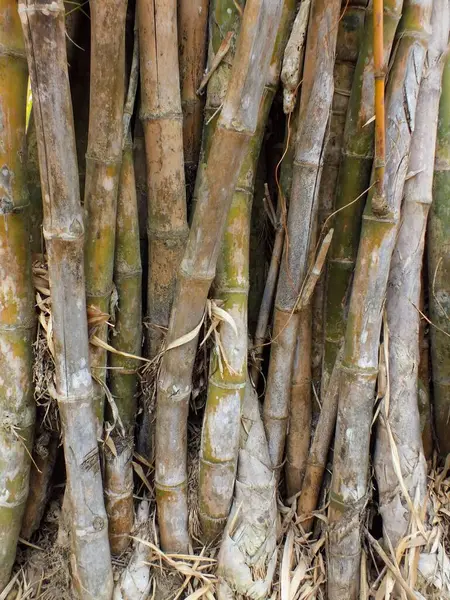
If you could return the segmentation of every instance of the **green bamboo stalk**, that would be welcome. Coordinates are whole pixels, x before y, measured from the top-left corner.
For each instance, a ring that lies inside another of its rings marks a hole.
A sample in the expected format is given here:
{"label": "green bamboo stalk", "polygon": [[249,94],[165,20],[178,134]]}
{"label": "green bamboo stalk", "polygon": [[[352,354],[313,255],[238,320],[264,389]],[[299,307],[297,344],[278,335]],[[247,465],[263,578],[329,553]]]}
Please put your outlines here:
{"label": "green bamboo stalk", "polygon": [[[113,554],[121,554],[128,546],[134,519],[133,494],[133,476],[132,463],[137,390],[138,391],[137,361],[111,352],[109,360],[110,367],[109,386],[115,402],[121,422],[116,424],[111,434],[117,456],[112,452],[106,452],[105,475],[105,500],[109,523],[111,550]],[[132,150],[131,136],[128,136],[124,150],[118,200],[114,281],[118,297],[115,325],[111,338],[111,344],[118,351],[136,355],[141,355],[142,329],[142,274],[137,206]]]}
{"label": "green bamboo stalk", "polygon": [[[334,75],[334,92],[331,116],[329,125],[328,140],[324,153],[323,166],[318,203],[318,231],[322,230],[323,225],[334,209],[339,171],[343,146],[345,125],[354,76],[360,48],[363,42],[364,24],[366,12],[367,0],[342,0],[342,17],[339,24]],[[313,303],[312,356],[313,378],[318,390],[320,386],[324,347],[326,283],[326,268],[316,286]]]}
{"label": "green bamboo stalk", "polygon": [[382,407],[382,417],[378,425],[374,463],[380,498],[379,502],[384,534],[395,548],[407,532],[411,518],[411,514],[392,461],[390,434],[394,438],[399,456],[403,482],[411,498],[420,508],[425,500],[427,481],[427,471],[422,442],[418,401],[418,370],[420,359],[419,329],[421,317],[417,309],[420,305],[421,281],[426,225],[431,204],[437,127],[442,74],[444,65],[443,56],[447,47],[449,35],[449,0],[433,0],[432,31],[420,88],[415,117],[415,127],[411,144],[408,171],[417,174],[405,183],[401,221],[391,264],[386,303],[386,309],[389,332],[389,357],[390,391],[389,404]]}
{"label": "green bamboo stalk", "polygon": [[[216,265],[227,217],[237,180],[247,151],[257,126],[258,111],[267,77],[282,5],[281,0],[247,0],[230,82],[214,135],[198,195],[198,202],[186,250],[178,275],[167,340],[171,343],[195,330],[202,320],[208,293],[215,275]],[[187,420],[193,366],[197,347],[198,332],[193,339],[166,352],[163,357],[158,382],[156,436],[156,469],[155,478],[161,542],[164,549],[187,551],[189,542],[187,523],[186,460]]]}
{"label": "green bamboo stalk", "polygon": [[44,203],[44,234],[48,256],[50,286],[52,302],[53,339],[55,351],[55,389],[62,426],[67,479],[66,497],[70,503],[73,560],[73,577],[76,590],[81,600],[111,600],[113,582],[96,431],[96,421],[93,409],[93,389],[90,371],[83,259],[84,235],[83,218],[80,203],[75,141],[67,65],[63,2],[26,0],[18,3],[26,45],[34,101],[42,188]]}
{"label": "green bamboo stalk", "polygon": [[15,0],[1,0],[0,5],[0,111],[2,115],[0,133],[0,358],[0,487],[1,491],[0,514],[0,593],[7,584],[15,558],[18,538],[28,493],[30,462],[35,416],[32,379],[32,347],[35,321],[34,312],[34,295],[31,270],[31,253],[29,237],[29,202],[25,166],[25,133],[28,72],[23,37]]}
{"label": "green bamboo stalk", "polygon": [[[90,3],[91,15],[91,58],[88,144],[86,158],[86,175],[84,203],[86,214],[86,238],[85,251],[86,293],[87,305],[106,314],[110,314],[110,303],[113,281],[114,257],[116,228],[117,197],[122,157],[122,123],[124,92],[126,0],[111,0],[107,2],[94,0]],[[97,380],[106,383],[107,352],[103,347],[90,345],[92,375],[94,379],[94,407],[98,421],[97,434],[101,439],[104,407],[104,387]],[[106,322],[98,327],[96,334],[102,341],[107,341],[108,335]]]}
{"label": "green bamboo stalk", "polygon": [[432,376],[433,385],[434,421],[440,454],[444,457],[450,452],[450,443],[448,431],[450,408],[450,383],[449,379],[450,351],[449,337],[444,332],[450,332],[449,322],[450,308],[450,250],[449,246],[450,208],[450,118],[449,112],[450,98],[450,56],[446,60],[443,79],[439,115],[433,188],[433,203],[431,209],[428,237],[429,304],[431,321],[435,326],[430,327]]}
{"label": "green bamboo stalk", "polygon": [[386,97],[387,143],[385,186],[385,205],[380,207],[375,192],[371,190],[363,217],[363,223],[350,304],[341,371],[340,389],[329,514],[328,592],[330,600],[354,600],[358,598],[361,545],[361,523],[364,517],[367,494],[370,440],[375,383],[378,371],[378,358],[381,321],[391,259],[395,244],[404,184],[408,167],[408,159],[419,87],[427,48],[432,0],[406,0],[403,10]]}
{"label": "green bamboo stalk", "polygon": [[[321,387],[326,392],[326,385],[332,371],[338,350],[344,337],[347,318],[347,311],[361,228],[361,217],[364,206],[365,191],[369,188],[374,148],[374,124],[369,122],[374,115],[374,103],[373,20],[372,5],[367,10],[366,23],[354,76],[349,102],[342,146],[342,156],[340,161],[335,200],[335,210],[340,210],[333,219],[334,234],[329,254],[327,290],[325,305],[326,318],[324,337],[324,355]],[[389,59],[396,30],[402,11],[403,0],[384,0],[384,39],[385,65]]]}
{"label": "green bamboo stalk", "polygon": [[306,48],[305,61],[293,171],[293,175],[287,226],[287,232],[276,294],[272,343],[266,394],[263,411],[263,418],[269,445],[269,451],[274,469],[282,466],[289,414],[291,379],[300,317],[296,305],[311,260],[311,250],[314,246],[314,231],[316,227],[318,187],[320,183],[320,165],[333,92],[333,68],[340,10],[340,1],[327,2],[316,0],[311,9]]}
{"label": "green bamboo stalk", "polygon": [[233,318],[237,333],[229,323],[223,323],[220,329],[221,342],[226,362],[221,371],[219,361],[225,359],[214,356],[211,364],[206,406],[204,415],[200,456],[200,469],[199,492],[200,518],[204,536],[207,541],[214,541],[224,528],[232,502],[237,463],[241,410],[247,379],[247,367],[249,259],[250,218],[258,161],[266,123],[278,83],[282,56],[294,15],[295,5],[294,0],[284,0],[283,10],[270,68],[270,75],[264,91],[258,117],[257,128],[251,140],[240,171],[227,220],[224,238],[218,261],[213,294],[223,303],[222,307]]}

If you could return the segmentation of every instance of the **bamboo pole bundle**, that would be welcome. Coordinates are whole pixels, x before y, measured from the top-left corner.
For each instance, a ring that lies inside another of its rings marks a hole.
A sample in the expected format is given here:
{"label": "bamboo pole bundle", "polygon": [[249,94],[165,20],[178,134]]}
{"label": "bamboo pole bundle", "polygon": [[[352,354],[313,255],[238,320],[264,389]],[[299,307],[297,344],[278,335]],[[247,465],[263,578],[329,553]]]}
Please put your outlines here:
{"label": "bamboo pole bundle", "polygon": [[256,392],[248,380],[245,392],[242,414],[238,468],[233,505],[224,534],[219,553],[217,573],[219,580],[217,591],[218,600],[225,600],[236,597],[243,597],[264,600],[270,597],[270,592],[277,561],[277,528],[276,477],[271,465],[267,442],[262,421]]}
{"label": "bamboo pole bundle", "polygon": [[449,381],[450,347],[449,338],[445,332],[449,332],[450,298],[450,256],[448,231],[450,226],[449,198],[450,184],[450,117],[449,113],[450,91],[450,57],[447,56],[444,71],[439,115],[433,190],[433,196],[428,233],[428,261],[430,318],[434,326],[430,328],[432,376],[434,397],[434,422],[440,453],[444,458],[450,451],[450,442],[448,432],[448,422],[450,410],[450,388]]}
{"label": "bamboo pole bundle", "polygon": [[[351,283],[359,241],[361,217],[364,205],[364,198],[370,183],[370,176],[373,159],[374,125],[368,122],[374,117],[375,97],[374,92],[375,80],[373,50],[373,6],[367,9],[366,23],[350,96],[342,146],[342,156],[339,168],[335,201],[335,209],[339,211],[334,218],[333,225],[335,231],[331,245],[328,266],[326,305],[326,317],[324,339],[325,344],[321,387],[325,390],[338,350],[344,337]],[[403,0],[384,0],[384,65],[388,62],[397,27],[402,11]]]}
{"label": "bamboo pole bundle", "polygon": [[[232,317],[235,327],[225,321],[221,326],[220,331],[222,357],[217,356],[210,367],[207,398],[203,423],[200,457],[199,503],[200,507],[200,518],[205,539],[212,542],[223,530],[231,507],[237,465],[241,411],[247,380],[247,367],[249,259],[250,218],[258,161],[267,120],[278,83],[283,53],[294,15],[295,5],[294,0],[284,0],[280,25],[259,111],[257,126],[246,153],[237,182],[228,216],[214,284],[214,295],[223,303],[221,307]],[[226,363],[220,368],[219,361]]]}
{"label": "bamboo pole bundle", "polygon": [[418,507],[422,507],[426,493],[427,473],[421,435],[418,399],[418,367],[420,360],[419,329],[421,317],[417,309],[420,303],[421,275],[427,219],[431,203],[437,126],[442,75],[449,34],[449,0],[433,0],[432,31],[418,99],[408,169],[414,175],[405,184],[401,223],[391,263],[388,286],[386,307],[389,332],[389,356],[390,394],[382,409],[382,418],[378,425],[374,466],[380,497],[380,510],[383,520],[384,535],[388,537],[394,548],[406,534],[412,516],[393,465],[392,452],[392,438],[397,448],[403,480],[410,497]]}
{"label": "bamboo pole bundle", "polygon": [[[342,0],[341,19],[339,24],[334,75],[334,92],[327,144],[324,153],[322,174],[319,192],[318,207],[318,228],[320,232],[326,220],[333,211],[337,189],[337,184],[344,138],[344,132],[347,113],[357,60],[363,39],[367,0]],[[326,284],[326,269],[317,284],[313,301],[312,357],[313,377],[314,382],[320,385],[324,347],[324,343]]]}
{"label": "bamboo pole bundle", "polygon": [[42,188],[44,203],[44,234],[48,256],[52,305],[53,339],[55,349],[56,389],[62,426],[67,478],[67,488],[71,511],[74,564],[74,583],[81,599],[95,598],[107,600],[111,599],[113,582],[97,442],[95,416],[93,410],[93,390],[90,372],[83,260],[84,230],[79,195],[79,187],[72,113],[67,67],[63,3],[52,0],[47,2],[29,0],[18,4],[25,38],[34,101]]}
{"label": "bamboo pole bundle", "polygon": [[[126,0],[114,0],[106,2],[94,0],[90,3],[91,15],[91,50],[89,124],[84,202],[86,217],[85,261],[87,306],[109,315],[113,279],[117,202],[117,196],[122,156],[122,123],[124,92]],[[100,439],[102,434],[107,358],[105,347],[90,345],[91,368],[94,379],[94,407],[97,419],[97,435]],[[102,323],[95,334],[106,343],[108,335],[107,323]]]}
{"label": "bamboo pole bundle", "polygon": [[183,116],[183,136],[184,158],[187,185],[194,182],[200,149],[203,118],[204,99],[197,93],[202,79],[206,60],[208,12],[209,4],[208,0],[178,0],[178,25],[181,101]]}
{"label": "bamboo pole bundle", "polygon": [[0,107],[1,120],[0,135],[0,370],[0,487],[1,491],[0,514],[0,593],[8,583],[15,557],[18,538],[28,493],[30,458],[34,429],[35,412],[32,379],[32,347],[35,322],[34,311],[34,295],[31,271],[31,253],[28,228],[29,204],[24,156],[26,140],[25,135],[27,87],[28,74],[23,37],[15,0],[4,0],[0,5]]}
{"label": "bamboo pole bundle", "polygon": [[156,471],[155,476],[158,513],[162,546],[166,550],[186,550],[188,546],[186,484],[186,448],[187,418],[193,365],[197,348],[198,325],[202,322],[208,292],[214,277],[218,255],[229,209],[240,169],[257,125],[258,111],[267,75],[282,6],[281,1],[249,0],[245,7],[236,56],[232,70],[231,80],[212,141],[199,192],[197,205],[186,250],[178,275],[167,340],[169,344],[192,332],[191,339],[166,352],[163,357],[158,383],[156,438]]}
{"label": "bamboo pole bundle", "polygon": [[[148,355],[153,358],[161,349],[168,323],[173,297],[176,273],[182,258],[188,233],[183,158],[182,119],[179,78],[176,9],[176,0],[138,0],[138,9],[141,85],[141,120],[143,124],[147,162],[148,200],[148,275],[147,298],[148,340]],[[165,77],[169,70],[171,78]]]}
{"label": "bamboo pole bundle", "polygon": [[375,197],[378,189],[371,191],[363,217],[363,224],[349,311],[341,372],[340,390],[329,514],[328,593],[331,600],[352,600],[358,597],[361,544],[361,524],[367,499],[370,434],[375,385],[378,369],[378,353],[382,312],[391,258],[395,243],[404,184],[407,172],[409,152],[419,87],[428,40],[431,11],[431,0],[409,0],[405,2],[387,93],[387,133],[386,144],[385,201],[381,203]]}
{"label": "bamboo pole bundle", "polygon": [[282,464],[289,412],[291,380],[297,335],[300,318],[296,305],[311,257],[310,248],[314,248],[314,231],[316,226],[318,186],[320,182],[320,166],[326,129],[333,93],[333,71],[340,5],[337,0],[327,3],[317,0],[312,6],[306,46],[305,61],[293,171],[293,176],[285,244],[276,294],[272,345],[263,415],[273,468],[279,468]]}
{"label": "bamboo pole bundle", "polygon": [[[111,550],[113,554],[120,554],[127,548],[134,519],[133,494],[133,476],[132,463],[136,406],[136,398],[138,389],[137,360],[111,352],[109,362],[111,369],[109,380],[111,394],[114,398],[121,423],[116,423],[111,433],[114,449],[105,453],[105,500],[109,523]],[[142,274],[137,206],[131,135],[128,135],[124,149],[118,199],[114,280],[118,297],[115,325],[111,338],[111,344],[117,351],[134,355],[140,355],[142,338],[142,308],[141,304],[142,284]]]}

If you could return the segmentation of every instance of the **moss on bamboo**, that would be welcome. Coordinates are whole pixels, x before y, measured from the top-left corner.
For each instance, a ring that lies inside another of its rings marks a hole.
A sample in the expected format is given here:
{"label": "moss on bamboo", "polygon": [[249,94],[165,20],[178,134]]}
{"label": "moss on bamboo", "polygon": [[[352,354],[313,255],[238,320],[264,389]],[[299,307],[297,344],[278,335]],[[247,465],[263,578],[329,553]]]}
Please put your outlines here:
{"label": "moss on bamboo", "polygon": [[34,321],[34,295],[31,270],[31,255],[29,239],[29,208],[25,164],[25,126],[28,71],[23,38],[16,1],[6,0],[0,4],[0,113],[1,117],[0,140],[0,379],[0,485],[1,492],[0,513],[0,592],[8,583],[16,552],[16,547],[28,493],[28,483],[35,414],[32,380],[32,352]]}

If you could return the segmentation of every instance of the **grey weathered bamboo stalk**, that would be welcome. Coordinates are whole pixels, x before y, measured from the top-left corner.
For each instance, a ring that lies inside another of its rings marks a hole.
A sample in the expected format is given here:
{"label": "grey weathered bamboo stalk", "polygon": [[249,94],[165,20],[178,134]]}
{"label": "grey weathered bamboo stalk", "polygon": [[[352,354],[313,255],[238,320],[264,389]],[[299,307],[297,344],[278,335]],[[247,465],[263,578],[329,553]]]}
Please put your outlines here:
{"label": "grey weathered bamboo stalk", "polygon": [[372,189],[365,210],[348,317],[341,373],[340,390],[329,514],[328,592],[330,600],[356,600],[358,596],[361,547],[361,524],[365,511],[367,496],[370,438],[375,385],[378,371],[378,356],[381,321],[391,259],[395,244],[405,179],[407,174],[409,153],[421,76],[428,42],[432,0],[407,0],[404,6],[386,97],[387,153],[385,180],[385,204],[376,211],[372,201],[377,190]]}
{"label": "grey weathered bamboo stalk", "polygon": [[[212,142],[207,164],[203,173],[198,202],[185,254],[179,270],[167,339],[169,343],[194,330],[201,322],[209,289],[213,280],[227,216],[237,179],[248,147],[257,126],[258,110],[262,96],[281,12],[282,0],[249,0],[246,5],[231,80]],[[192,340],[166,352],[163,358],[158,383],[156,438],[156,483],[158,514],[162,546],[166,550],[187,551],[189,540],[187,527],[186,468],[186,448],[187,420],[193,364],[195,358],[198,335]]]}
{"label": "grey weathered bamboo stalk", "polygon": [[[116,227],[117,198],[122,156],[122,119],[123,113],[125,69],[125,23],[127,0],[94,0],[90,3],[91,17],[91,43],[89,129],[86,159],[86,175],[84,199],[84,207],[86,214],[86,230],[85,259],[87,304],[106,314],[110,314],[110,304],[113,282],[114,258]],[[106,382],[107,352],[103,347],[90,345],[92,377]],[[98,424],[97,435],[101,438],[105,395],[103,386],[94,381],[94,403]],[[105,342],[108,337],[108,326],[104,322],[95,334]]]}
{"label": "grey weathered bamboo stalk", "polygon": [[93,387],[90,373],[83,259],[84,235],[83,217],[81,209],[71,102],[67,69],[63,2],[26,0],[19,3],[19,8],[25,39],[34,101],[44,210],[44,236],[48,255],[52,310],[56,389],[62,426],[67,478],[67,491],[70,502],[74,584],[80,597],[84,600],[92,599],[111,600],[113,584],[106,513],[104,506],[95,417],[93,409]]}
{"label": "grey weathered bamboo stalk", "polygon": [[31,270],[31,253],[29,235],[29,203],[25,160],[26,148],[25,130],[28,71],[23,37],[15,0],[4,0],[0,5],[0,113],[1,117],[0,138],[0,383],[0,593],[8,583],[16,553],[16,548],[27,497],[35,414],[32,377],[33,354],[32,349],[35,322],[34,307],[34,294]]}
{"label": "grey weathered bamboo stalk", "polygon": [[382,412],[383,417],[378,424],[374,466],[380,497],[380,510],[383,520],[384,535],[389,538],[394,548],[407,532],[411,514],[393,466],[389,427],[398,451],[403,480],[413,502],[417,502],[418,509],[422,507],[426,493],[427,471],[421,435],[418,395],[418,370],[420,359],[419,331],[421,317],[418,311],[421,291],[421,274],[428,212],[432,201],[432,190],[437,126],[444,58],[449,36],[449,0],[433,0],[432,31],[417,103],[414,132],[411,143],[408,171],[413,175],[405,184],[401,220],[396,245],[393,253],[387,291],[386,307],[389,332],[389,363],[390,385],[389,409],[385,403]]}
{"label": "grey weathered bamboo stalk", "polygon": [[314,233],[316,222],[318,186],[320,182],[320,165],[327,123],[331,106],[333,91],[333,72],[340,6],[339,1],[325,2],[318,0],[312,6],[308,31],[297,135],[286,237],[275,302],[273,337],[263,417],[269,444],[269,451],[274,468],[279,468],[282,463],[289,415],[290,389],[298,327],[300,316],[296,309],[297,300],[308,269],[311,256],[310,248],[314,246]]}

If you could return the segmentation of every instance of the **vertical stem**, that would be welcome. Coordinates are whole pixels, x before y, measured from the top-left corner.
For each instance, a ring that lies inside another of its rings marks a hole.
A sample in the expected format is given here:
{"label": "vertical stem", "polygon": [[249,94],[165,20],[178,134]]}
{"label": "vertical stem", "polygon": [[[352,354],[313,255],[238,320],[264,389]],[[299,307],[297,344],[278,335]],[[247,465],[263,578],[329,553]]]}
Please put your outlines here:
{"label": "vertical stem", "polygon": [[[148,353],[151,358],[160,351],[168,325],[174,290],[176,273],[182,258],[188,234],[183,157],[182,118],[179,78],[176,9],[176,0],[138,0],[138,7],[141,78],[141,119],[144,130],[147,162],[148,202],[148,285],[147,289]],[[171,77],[167,78],[167,72],[171,72]]]}
{"label": "vertical stem", "polygon": [[62,426],[67,478],[67,489],[71,512],[74,582],[81,599],[111,600],[113,583],[96,432],[96,422],[93,410],[93,388],[90,372],[83,258],[84,236],[83,218],[80,204],[79,185],[71,101],[67,69],[63,2],[28,0],[20,3],[19,8],[25,39],[34,101],[44,210],[44,234],[48,255],[52,310],[56,389]]}
{"label": "vertical stem", "polygon": [[385,88],[384,55],[384,25],[383,0],[373,0],[373,46],[374,68],[375,90],[375,145],[374,176],[377,187],[377,193],[376,197],[378,202],[383,202],[384,192],[385,156],[386,151],[385,130],[385,104],[384,100]]}
{"label": "vertical stem", "polygon": [[297,300],[309,265],[310,248],[314,246],[314,231],[316,226],[317,198],[321,172],[320,167],[327,123],[330,111],[333,92],[333,72],[340,6],[338,1],[327,2],[316,0],[311,10],[305,58],[305,65],[294,161],[293,176],[285,244],[276,294],[273,332],[267,389],[264,404],[263,418],[273,467],[278,469],[282,463],[289,415],[290,389],[297,335],[300,316],[296,309]]}
{"label": "vertical stem", "polygon": [[450,360],[450,339],[444,332],[449,332],[450,298],[450,253],[448,232],[450,225],[450,77],[450,53],[445,64],[440,104],[433,187],[433,201],[428,232],[428,261],[430,318],[435,326],[430,327],[434,414],[434,420],[440,455],[444,458],[450,451],[450,441],[448,433],[448,426],[450,410],[450,384],[449,380]]}
{"label": "vertical stem", "polygon": [[374,211],[371,200],[376,191],[371,193],[365,210],[347,323],[341,374],[332,484],[329,513],[328,593],[330,600],[354,600],[358,599],[361,546],[361,522],[364,517],[367,495],[370,440],[375,385],[378,371],[378,356],[381,321],[391,259],[395,244],[404,184],[407,172],[410,146],[419,87],[428,42],[432,0],[406,0],[404,8],[387,93],[387,155],[385,179],[386,201],[390,211],[386,214]]}
{"label": "vertical stem", "polygon": [[[86,234],[85,257],[87,304],[106,314],[110,314],[110,301],[113,283],[114,256],[116,228],[117,196],[122,156],[122,120],[124,96],[125,41],[126,0],[94,0],[90,3],[91,15],[91,69],[88,143],[86,159],[86,176],[84,206],[86,213]],[[106,382],[107,353],[104,348],[90,345],[92,377]],[[104,404],[104,388],[98,382],[94,382],[94,407],[97,419],[97,436],[101,437],[102,431]],[[106,323],[100,326],[96,335],[106,342],[108,335]]]}
{"label": "vertical stem", "polygon": [[0,515],[0,592],[7,585],[15,558],[18,538],[28,493],[30,465],[29,453],[32,447],[35,415],[32,379],[32,347],[35,321],[29,234],[29,202],[24,158],[26,149],[25,128],[28,72],[23,37],[15,0],[3,0],[0,4],[0,110],[2,124],[0,130],[0,374],[0,488],[1,492]]}
{"label": "vertical stem", "polygon": [[204,98],[197,93],[203,75],[206,59],[208,14],[209,0],[178,0],[178,24],[181,101],[183,116],[183,138],[185,173],[187,185],[194,183],[200,149],[203,118]]}

